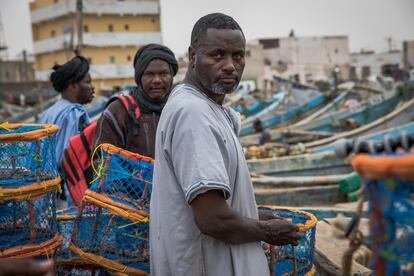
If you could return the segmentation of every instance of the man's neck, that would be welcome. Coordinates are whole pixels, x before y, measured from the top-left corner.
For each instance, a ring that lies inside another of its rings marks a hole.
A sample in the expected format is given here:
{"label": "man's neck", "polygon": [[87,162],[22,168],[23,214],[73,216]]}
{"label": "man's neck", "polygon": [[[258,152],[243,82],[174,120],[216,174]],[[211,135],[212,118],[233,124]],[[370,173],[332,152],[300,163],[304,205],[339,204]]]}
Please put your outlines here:
{"label": "man's neck", "polygon": [[194,86],[204,93],[204,94],[215,102],[220,105],[223,105],[224,100],[225,96],[223,93],[223,95],[219,94],[216,94],[206,89],[198,82],[197,82],[191,74],[187,73],[183,81],[183,83],[188,84]]}
{"label": "man's neck", "polygon": [[77,99],[74,97],[73,93],[67,92],[68,91],[64,91],[61,93],[62,99],[64,99],[72,103],[78,103]]}

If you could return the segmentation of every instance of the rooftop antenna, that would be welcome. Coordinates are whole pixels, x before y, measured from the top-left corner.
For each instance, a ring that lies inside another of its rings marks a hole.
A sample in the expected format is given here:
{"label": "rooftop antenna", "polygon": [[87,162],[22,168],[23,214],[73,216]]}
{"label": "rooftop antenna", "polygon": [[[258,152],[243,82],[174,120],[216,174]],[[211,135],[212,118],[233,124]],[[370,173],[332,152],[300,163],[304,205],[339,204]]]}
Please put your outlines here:
{"label": "rooftop antenna", "polygon": [[2,23],[1,12],[0,15],[0,60],[4,60],[8,58],[7,48],[6,43],[4,31]]}

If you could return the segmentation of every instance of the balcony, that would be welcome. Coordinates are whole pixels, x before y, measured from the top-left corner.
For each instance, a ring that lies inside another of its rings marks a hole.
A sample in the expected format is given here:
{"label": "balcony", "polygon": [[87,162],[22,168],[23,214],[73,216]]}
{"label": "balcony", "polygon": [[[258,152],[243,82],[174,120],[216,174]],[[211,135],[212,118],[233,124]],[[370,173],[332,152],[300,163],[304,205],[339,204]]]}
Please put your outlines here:
{"label": "balcony", "polygon": [[[83,0],[83,13],[86,14],[109,15],[113,14],[120,15],[156,15],[160,14],[160,9],[158,1],[150,1],[128,2],[113,1]],[[34,24],[44,21],[56,18],[72,13],[76,13],[76,1],[69,0],[31,11],[31,22]]]}
{"label": "balcony", "polygon": [[[134,78],[134,69],[132,64],[94,64],[90,66],[90,72],[92,79],[107,79],[128,78]],[[50,76],[51,70],[47,70],[43,71],[36,71],[36,79],[43,81],[48,81]]]}
{"label": "balcony", "polygon": [[[117,47],[134,46],[145,45],[151,43],[162,43],[161,32],[140,32],[138,33],[85,33],[83,36],[83,46],[100,47]],[[71,38],[70,34],[66,34],[66,35],[34,42],[34,55],[57,51],[71,48]],[[77,36],[73,35],[73,45],[77,45]]]}

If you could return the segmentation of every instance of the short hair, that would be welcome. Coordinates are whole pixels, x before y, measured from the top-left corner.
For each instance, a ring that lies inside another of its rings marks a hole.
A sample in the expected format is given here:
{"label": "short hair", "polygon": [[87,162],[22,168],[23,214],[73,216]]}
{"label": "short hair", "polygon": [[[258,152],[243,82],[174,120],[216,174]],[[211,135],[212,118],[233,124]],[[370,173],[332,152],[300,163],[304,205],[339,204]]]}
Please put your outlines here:
{"label": "short hair", "polygon": [[262,121],[258,118],[254,120],[253,125],[262,126]]}
{"label": "short hair", "polygon": [[207,33],[208,28],[219,29],[223,29],[240,30],[244,38],[245,38],[244,34],[241,28],[237,22],[231,17],[227,15],[220,13],[211,13],[200,18],[195,24],[192,31],[191,36],[191,46],[196,46],[200,38]]}

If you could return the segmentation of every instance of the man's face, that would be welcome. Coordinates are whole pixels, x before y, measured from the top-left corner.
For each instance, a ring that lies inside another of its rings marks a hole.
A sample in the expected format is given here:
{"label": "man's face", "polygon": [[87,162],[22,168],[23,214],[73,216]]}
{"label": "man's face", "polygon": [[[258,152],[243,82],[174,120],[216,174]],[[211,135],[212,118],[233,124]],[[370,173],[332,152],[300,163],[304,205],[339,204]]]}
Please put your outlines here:
{"label": "man's face", "polygon": [[160,59],[153,59],[148,65],[143,74],[141,78],[141,82],[143,90],[153,99],[157,100],[168,94],[171,88],[172,81],[173,77],[171,73],[169,64],[167,62]]}
{"label": "man's face", "polygon": [[94,87],[92,84],[92,82],[90,74],[88,73],[78,84],[78,93],[77,100],[78,98],[78,103],[83,104],[87,104],[91,102],[94,97]]}
{"label": "man's face", "polygon": [[231,93],[235,91],[241,78],[245,64],[244,54],[245,56],[245,40],[240,30],[222,29],[208,29],[205,35],[201,37],[195,50],[190,51],[190,61],[195,73],[195,77],[206,91],[216,94],[222,95]]}

